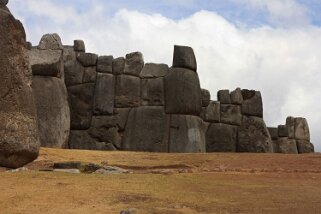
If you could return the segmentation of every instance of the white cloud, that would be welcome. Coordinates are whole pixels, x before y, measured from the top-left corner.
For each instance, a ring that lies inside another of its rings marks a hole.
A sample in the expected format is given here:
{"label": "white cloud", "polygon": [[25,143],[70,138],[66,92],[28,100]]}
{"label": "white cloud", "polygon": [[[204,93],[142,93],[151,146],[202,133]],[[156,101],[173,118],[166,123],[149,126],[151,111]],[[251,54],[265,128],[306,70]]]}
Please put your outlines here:
{"label": "white cloud", "polygon": [[[319,123],[321,119],[320,102],[321,94],[321,29],[307,24],[298,28],[275,28],[267,26],[250,29],[239,28],[214,12],[201,11],[187,18],[175,21],[158,14],[150,15],[125,9],[118,11],[114,16],[108,17],[100,8],[99,1],[96,1],[95,7],[87,9],[86,13],[78,14],[73,8],[67,8],[66,12],[49,1],[44,4],[42,10],[46,11],[49,7],[54,12],[42,13],[33,6],[38,0],[17,1],[13,6],[15,12],[25,20],[29,39],[34,43],[38,42],[42,34],[50,32],[59,32],[65,44],[72,44],[73,39],[84,39],[88,50],[101,54],[111,54],[115,56],[124,56],[126,53],[139,50],[143,53],[147,62],[164,62],[170,65],[172,61],[173,44],[179,44],[192,46],[196,53],[202,86],[210,90],[214,100],[218,90],[223,88],[234,89],[238,87],[260,90],[263,94],[266,122],[273,126],[284,123],[287,115],[307,117],[310,125],[312,140],[320,152],[321,150],[321,128]],[[46,21],[32,24],[28,23],[28,16],[40,13],[41,16],[50,18]],[[279,11],[271,6],[271,11]],[[295,1],[284,0],[290,4]],[[290,11],[288,17],[292,16]],[[255,2],[263,2],[251,0]]]}

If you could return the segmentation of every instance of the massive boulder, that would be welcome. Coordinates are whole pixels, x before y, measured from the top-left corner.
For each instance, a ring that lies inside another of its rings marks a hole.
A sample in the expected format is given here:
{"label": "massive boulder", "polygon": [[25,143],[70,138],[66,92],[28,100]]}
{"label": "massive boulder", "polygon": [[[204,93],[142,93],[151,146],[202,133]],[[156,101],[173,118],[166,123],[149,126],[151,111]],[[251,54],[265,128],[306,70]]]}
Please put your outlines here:
{"label": "massive boulder", "polygon": [[0,83],[0,166],[14,168],[20,167],[32,161],[37,158],[40,144],[36,119],[36,109],[32,93],[31,84],[31,72],[26,46],[26,37],[24,29],[21,23],[13,17],[5,5],[7,1],[0,3],[0,76],[1,74]]}
{"label": "massive boulder", "polygon": [[139,77],[128,75],[120,75],[116,76],[116,81],[115,102],[115,107],[119,108],[136,107],[140,106],[141,102],[141,81]]}
{"label": "massive boulder", "polygon": [[280,138],[279,138],[277,142],[278,142],[278,151],[279,153],[290,154],[298,154],[298,151],[296,141],[292,139],[290,139],[286,137],[282,137]]}
{"label": "massive boulder", "polygon": [[309,127],[306,119],[304,118],[295,118],[294,129],[294,135],[295,139],[300,140],[305,140],[310,141],[310,136]]}
{"label": "massive boulder", "polygon": [[98,58],[97,67],[97,71],[103,73],[113,73],[113,56],[101,56]]}
{"label": "massive boulder", "polygon": [[229,90],[222,90],[218,91],[217,95],[218,101],[222,104],[231,104],[231,99]]}
{"label": "massive boulder", "polygon": [[68,101],[68,97],[67,90],[63,81],[63,80],[54,77],[50,77],[34,76],[32,85],[33,89],[33,93],[37,109],[37,115],[41,146],[45,147],[58,148],[65,148],[68,142],[70,126],[70,111]]}
{"label": "massive boulder", "polygon": [[237,140],[237,133],[238,129],[237,126],[235,126],[219,123],[214,123],[209,126],[209,127],[206,134],[206,152],[236,152]]}
{"label": "massive boulder", "polygon": [[95,87],[94,98],[94,103],[93,110],[94,114],[99,115],[109,115],[113,114],[114,110],[114,105],[115,85],[115,79],[114,75],[106,73],[98,73]]}
{"label": "massive boulder", "polygon": [[38,49],[43,50],[63,50],[63,46],[61,40],[61,39],[58,34],[54,33],[55,34],[47,34],[43,35],[39,43],[38,48]]}
{"label": "massive boulder", "polygon": [[181,46],[175,45],[174,48],[173,64],[173,68],[184,68],[192,70],[196,72],[197,70],[197,63],[193,49],[190,47],[185,46]]}
{"label": "massive boulder", "polygon": [[296,143],[297,143],[298,153],[302,154],[305,153],[313,153],[314,151],[314,145],[308,141],[306,140],[297,140]]}
{"label": "massive boulder", "polygon": [[261,94],[259,91],[249,90],[243,89],[245,90],[242,90],[243,103],[242,106],[242,113],[243,115],[252,116],[263,117],[263,104]]}
{"label": "massive boulder", "polygon": [[125,65],[124,70],[124,74],[136,76],[140,76],[140,74],[144,66],[144,61],[142,53],[138,52],[134,52],[134,53],[127,54],[126,57]]}

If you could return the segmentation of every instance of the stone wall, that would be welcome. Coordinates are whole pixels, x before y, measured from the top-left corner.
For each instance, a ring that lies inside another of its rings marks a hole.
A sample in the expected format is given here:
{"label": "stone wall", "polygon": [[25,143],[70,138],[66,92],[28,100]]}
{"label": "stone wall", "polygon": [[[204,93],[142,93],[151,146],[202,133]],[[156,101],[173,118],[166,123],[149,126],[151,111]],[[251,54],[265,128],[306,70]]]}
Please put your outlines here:
{"label": "stone wall", "polygon": [[[275,129],[268,129],[263,119],[263,105],[261,93],[257,91],[238,88],[234,91],[222,90],[217,93],[217,101],[211,100],[210,91],[201,88],[197,70],[197,62],[192,48],[183,46],[175,46],[172,68],[165,64],[145,63],[143,56],[140,52],[129,53],[125,57],[101,56],[87,52],[83,41],[75,40],[73,46],[63,46],[57,34],[46,34],[41,40],[37,47],[31,47],[29,52],[33,73],[33,83],[34,93],[38,110],[38,119],[42,146],[62,148],[97,150],[116,150],[162,152],[264,152],[298,153],[313,152],[313,146],[310,142],[308,127],[306,120],[302,118],[288,118],[286,127],[280,126],[275,136]],[[289,134],[282,133],[282,129],[287,130]]]}

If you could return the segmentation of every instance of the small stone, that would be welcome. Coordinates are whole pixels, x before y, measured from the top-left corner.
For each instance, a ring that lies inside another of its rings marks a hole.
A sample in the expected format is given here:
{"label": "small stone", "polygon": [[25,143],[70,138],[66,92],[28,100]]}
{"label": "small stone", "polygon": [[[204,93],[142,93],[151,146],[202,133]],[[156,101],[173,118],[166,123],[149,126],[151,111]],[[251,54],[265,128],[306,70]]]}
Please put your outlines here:
{"label": "small stone", "polygon": [[83,40],[74,40],[74,51],[79,52],[85,52],[85,44]]}
{"label": "small stone", "polygon": [[62,162],[54,163],[53,168],[56,169],[80,169],[81,165],[81,162],[77,161],[71,161],[69,162]]}
{"label": "small stone", "polygon": [[219,91],[218,92],[217,96],[218,98],[218,102],[219,100],[221,104],[231,104],[230,94],[229,90],[221,90]]}
{"label": "small stone", "polygon": [[77,55],[77,59],[84,67],[95,66],[96,66],[98,58],[98,55],[97,54],[89,53],[78,53]]}
{"label": "small stone", "polygon": [[195,72],[197,71],[197,64],[194,52],[192,48],[190,47],[185,46],[181,46],[175,45],[174,48],[173,64],[173,68],[184,68],[192,70]]}
{"label": "small stone", "polygon": [[106,73],[113,73],[113,56],[101,56],[98,58],[97,67],[97,72]]}

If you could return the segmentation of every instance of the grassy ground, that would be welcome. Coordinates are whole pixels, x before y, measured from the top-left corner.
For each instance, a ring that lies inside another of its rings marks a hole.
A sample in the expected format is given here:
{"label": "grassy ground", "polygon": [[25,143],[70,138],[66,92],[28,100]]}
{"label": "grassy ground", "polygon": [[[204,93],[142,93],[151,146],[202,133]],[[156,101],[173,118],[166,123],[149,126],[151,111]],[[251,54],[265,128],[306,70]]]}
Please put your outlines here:
{"label": "grassy ground", "polygon": [[[116,213],[131,208],[135,208],[137,213],[292,213],[321,213],[321,154],[299,155],[257,154],[161,154],[118,152],[100,152],[42,149],[39,159],[27,167],[34,170],[14,173],[0,173],[0,213],[8,214],[15,213],[78,213]],[[132,172],[131,174],[110,175],[84,174],[71,174],[52,172],[39,172],[38,169],[44,169],[52,166],[53,162],[66,161],[71,160],[106,164],[123,167]]]}

